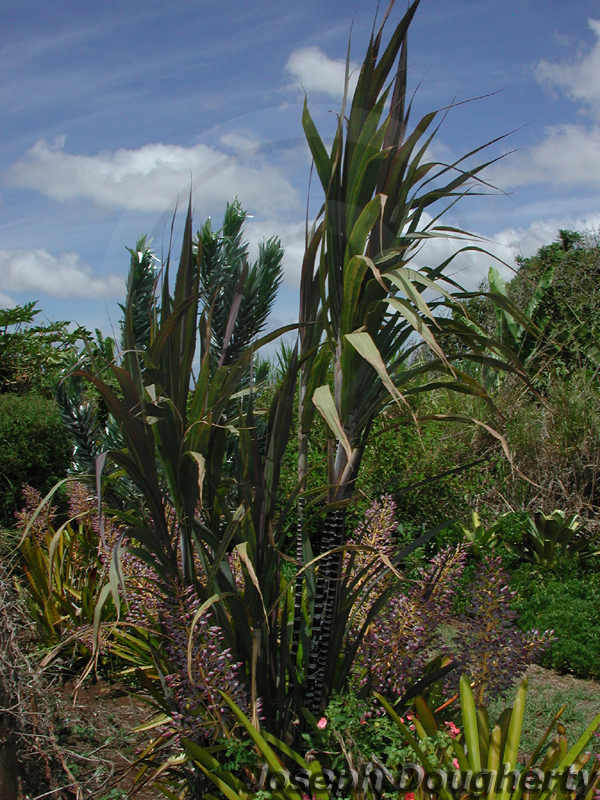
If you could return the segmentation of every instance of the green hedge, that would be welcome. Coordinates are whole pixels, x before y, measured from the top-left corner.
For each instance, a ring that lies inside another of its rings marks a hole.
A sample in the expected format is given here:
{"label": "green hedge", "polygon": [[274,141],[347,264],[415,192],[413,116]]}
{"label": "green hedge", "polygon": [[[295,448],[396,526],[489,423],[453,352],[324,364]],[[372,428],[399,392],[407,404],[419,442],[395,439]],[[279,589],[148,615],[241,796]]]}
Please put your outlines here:
{"label": "green hedge", "polygon": [[597,574],[589,574],[578,577],[558,577],[547,582],[529,583],[529,587],[522,585],[519,591],[520,599],[513,605],[519,616],[518,626],[524,630],[534,629],[543,630],[552,629],[556,638],[545,653],[541,661],[543,666],[562,672],[568,672],[582,678],[600,679],[600,588]]}
{"label": "green hedge", "polygon": [[3,393],[0,397],[0,523],[7,527],[14,524],[14,512],[22,507],[21,492],[23,484],[29,484],[44,494],[58,481],[65,476],[71,461],[72,445],[62,425],[60,417],[53,401],[36,394],[19,395]]}

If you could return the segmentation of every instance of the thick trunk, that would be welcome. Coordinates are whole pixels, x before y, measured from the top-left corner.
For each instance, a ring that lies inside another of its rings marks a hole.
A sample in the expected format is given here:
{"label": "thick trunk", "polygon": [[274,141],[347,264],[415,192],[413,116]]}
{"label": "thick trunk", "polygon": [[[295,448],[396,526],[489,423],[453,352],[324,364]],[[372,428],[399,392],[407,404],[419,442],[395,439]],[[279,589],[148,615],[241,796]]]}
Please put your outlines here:
{"label": "thick trunk", "polygon": [[[311,642],[312,642],[307,673],[306,707],[314,713],[318,713],[321,707],[324,681],[329,655],[329,648],[339,580],[341,552],[328,554],[320,563],[315,596]],[[329,512],[326,517],[322,548],[324,553],[341,546],[344,538],[345,518],[345,510],[338,509]]]}
{"label": "thick trunk", "polygon": [[[292,665],[296,665],[299,647],[302,616],[302,601],[304,581],[304,574],[299,574],[296,578],[295,583],[294,606],[294,618],[291,648],[291,655]],[[304,517],[305,497],[301,494],[298,499],[298,524],[296,548],[296,559],[299,565],[303,563],[303,535]]]}

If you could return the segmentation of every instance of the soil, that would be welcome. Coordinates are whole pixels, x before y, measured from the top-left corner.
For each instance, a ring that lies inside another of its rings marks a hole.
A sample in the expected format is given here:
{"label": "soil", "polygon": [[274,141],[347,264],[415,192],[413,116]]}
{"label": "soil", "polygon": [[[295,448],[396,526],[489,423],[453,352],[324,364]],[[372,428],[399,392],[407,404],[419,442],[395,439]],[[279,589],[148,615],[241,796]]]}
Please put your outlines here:
{"label": "soil", "polygon": [[[87,683],[77,690],[73,681],[67,683],[56,692],[55,734],[71,771],[82,787],[84,796],[100,800],[124,797],[131,788],[138,769],[135,765],[137,754],[150,740],[150,734],[134,733],[133,729],[152,718],[156,712],[148,705],[132,695],[125,685],[99,679]],[[163,795],[146,787],[134,796],[140,800],[165,800]]]}

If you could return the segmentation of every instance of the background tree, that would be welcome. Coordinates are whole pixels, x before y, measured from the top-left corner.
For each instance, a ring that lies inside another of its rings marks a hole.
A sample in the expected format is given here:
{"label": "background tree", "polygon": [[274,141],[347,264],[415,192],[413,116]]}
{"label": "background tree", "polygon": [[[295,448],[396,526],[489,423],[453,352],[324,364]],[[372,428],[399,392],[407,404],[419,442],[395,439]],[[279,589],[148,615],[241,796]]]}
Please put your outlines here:
{"label": "background tree", "polygon": [[55,380],[65,366],[71,362],[83,333],[81,328],[69,329],[69,323],[64,321],[36,324],[36,318],[41,312],[34,301],[21,306],[0,310],[0,523],[10,528],[14,523],[14,513],[22,506],[21,489],[25,482],[45,494],[57,481],[63,478],[70,464],[72,448],[69,438],[63,429],[52,395]]}
{"label": "background tree", "polygon": [[0,310],[0,393],[9,393],[24,394],[33,391],[51,398],[54,377],[67,364],[84,330],[80,328],[70,331],[68,327],[70,323],[63,321],[34,325],[35,317],[41,313],[36,301]]}

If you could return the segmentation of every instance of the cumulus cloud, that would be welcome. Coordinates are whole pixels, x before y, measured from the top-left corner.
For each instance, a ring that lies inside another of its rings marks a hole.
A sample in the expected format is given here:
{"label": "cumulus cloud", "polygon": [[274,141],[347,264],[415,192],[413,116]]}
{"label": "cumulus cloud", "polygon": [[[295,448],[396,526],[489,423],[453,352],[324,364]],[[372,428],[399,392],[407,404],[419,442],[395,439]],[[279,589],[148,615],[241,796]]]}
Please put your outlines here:
{"label": "cumulus cloud", "polygon": [[[437,266],[465,246],[474,245],[481,248],[491,255],[476,251],[469,251],[458,254],[446,269],[446,274],[468,290],[475,290],[488,273],[490,266],[495,266],[506,280],[510,280],[515,274],[517,256],[529,257],[534,255],[540,247],[556,240],[560,229],[594,232],[600,229],[600,211],[585,218],[562,217],[535,220],[527,227],[509,227],[486,237],[474,230],[472,239],[443,237],[428,240],[414,255],[411,266],[415,268]],[[284,268],[284,280],[291,289],[299,288],[305,238],[305,222],[301,221],[284,223],[273,218],[268,220],[248,220],[246,229],[250,246],[249,251],[250,259],[256,259],[259,241],[275,235],[279,236],[285,249]],[[424,211],[421,228],[427,226],[433,218]]]}
{"label": "cumulus cloud", "polygon": [[528,227],[507,228],[477,241],[467,242],[449,239],[440,239],[427,242],[414,259],[413,266],[417,267],[426,266],[435,267],[466,244],[474,244],[489,252],[494,258],[481,252],[471,251],[458,255],[448,267],[446,273],[468,290],[475,290],[488,273],[491,266],[495,266],[506,280],[511,280],[515,273],[517,256],[529,257],[534,255],[540,247],[556,240],[560,229],[596,231],[600,225],[600,211],[585,219],[566,217],[533,221]]}
{"label": "cumulus cloud", "polygon": [[204,210],[215,204],[223,205],[237,195],[245,208],[267,208],[273,205],[294,204],[297,200],[297,192],[288,181],[276,168],[265,163],[247,164],[243,155],[228,156],[214,148],[201,144],[186,148],[178,145],[148,144],[137,150],[121,149],[96,155],[73,155],[64,151],[64,136],[52,144],[40,139],[6,174],[5,181],[8,185],[36,190],[53,199],[62,202],[85,198],[104,209],[127,208],[144,212],[161,212],[173,206],[178,197],[185,197],[192,182],[195,202]]}
{"label": "cumulus cloud", "polygon": [[587,104],[596,116],[600,118],[600,20],[589,19],[588,23],[596,38],[596,42],[589,51],[581,53],[578,59],[572,63],[557,64],[542,60],[535,71],[539,83],[561,87],[572,100]]}
{"label": "cumulus cloud", "polygon": [[[302,88],[308,93],[314,92],[326,95],[337,99],[342,98],[344,90],[346,63],[343,59],[335,60],[329,59],[319,47],[313,46],[296,50],[290,56],[286,65],[286,70],[293,78],[293,86]],[[354,62],[350,62],[349,93],[351,97],[356,85],[359,74],[358,65]]]}
{"label": "cumulus cloud", "polygon": [[595,125],[588,129],[580,125],[562,124],[546,128],[546,138],[528,150],[512,154],[489,170],[487,174],[493,182],[500,182],[506,186],[539,183],[547,183],[559,186],[597,185],[600,180],[600,126]]}
{"label": "cumulus cloud", "polygon": [[[476,251],[469,251],[458,254],[446,269],[446,274],[468,290],[475,290],[488,273],[491,266],[496,267],[507,281],[514,277],[517,256],[528,257],[534,255],[541,246],[549,244],[557,239],[559,229],[595,231],[600,227],[600,211],[585,219],[568,217],[535,220],[528,227],[506,228],[486,238],[473,230],[474,238],[437,238],[428,241],[417,251],[411,263],[412,268],[437,266],[465,246],[476,245],[492,255]],[[275,235],[279,235],[285,248],[284,269],[284,280],[290,288],[297,289],[299,285],[304,248],[305,232],[304,222],[281,223],[275,219],[263,221],[251,220],[246,224],[250,248],[250,258],[256,258],[259,240]],[[425,212],[422,218],[422,226],[430,224],[432,217]]]}
{"label": "cumulus cloud", "polygon": [[[112,274],[105,278],[100,278],[94,275],[90,267],[82,261],[77,253],[64,253],[56,257],[43,249],[1,249],[0,254],[0,290],[12,292],[37,292],[59,298],[114,297],[125,295],[125,279]],[[7,301],[6,305],[14,305],[10,298],[0,294],[0,303]]]}
{"label": "cumulus cloud", "polygon": [[[512,154],[489,171],[490,178],[506,186],[511,186],[532,183],[548,183],[557,186],[597,185],[600,178],[600,125],[558,124],[546,127],[544,139],[527,150]],[[587,107],[594,117],[600,121],[600,20],[590,20],[589,24],[596,37],[593,47],[580,51],[576,60],[570,63],[553,63],[543,60],[537,66],[535,76],[540,84],[559,89],[573,101]]]}

